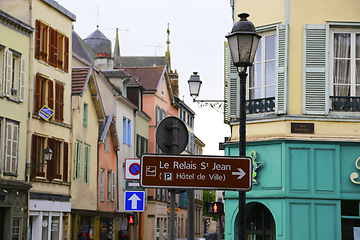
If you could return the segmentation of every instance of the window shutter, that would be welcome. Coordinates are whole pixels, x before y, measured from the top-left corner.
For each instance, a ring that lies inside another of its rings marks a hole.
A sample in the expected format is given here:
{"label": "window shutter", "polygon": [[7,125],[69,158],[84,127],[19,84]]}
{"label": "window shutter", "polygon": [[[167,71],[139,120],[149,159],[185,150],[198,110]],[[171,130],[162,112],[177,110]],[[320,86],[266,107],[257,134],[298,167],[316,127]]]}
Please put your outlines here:
{"label": "window shutter", "polygon": [[82,151],[82,144],[81,142],[77,142],[77,147],[76,164],[76,176],[75,176],[77,179],[81,179],[81,167]]}
{"label": "window shutter", "polygon": [[[48,80],[48,104],[47,106],[52,109],[54,109],[54,88],[53,86],[54,84],[52,80]],[[40,108],[42,107],[41,105]],[[56,115],[56,110],[55,113]]]}
{"label": "window shutter", "polygon": [[328,114],[328,98],[327,81],[326,83],[327,75],[326,69],[327,67],[327,53],[326,44],[327,34],[325,25],[304,25],[304,32],[303,71],[303,114]]}
{"label": "window shutter", "polygon": [[229,53],[231,56],[231,54],[228,49],[228,42],[226,41],[224,41],[224,123],[229,124],[230,122],[229,116],[228,107],[229,106],[227,101],[228,101],[229,82],[230,70],[230,65],[229,60],[230,62]]}
{"label": "window shutter", "polygon": [[0,95],[3,95],[5,93],[6,73],[5,75],[6,69],[6,55],[7,51],[5,49],[3,52],[3,65],[1,66],[2,68],[1,84],[0,89]]}
{"label": "window shutter", "polygon": [[234,66],[231,54],[229,47],[227,47],[227,49],[228,53],[226,54],[227,60],[227,65],[226,70],[228,71],[224,74],[226,75],[225,80],[226,81],[225,85],[225,89],[227,105],[226,108],[227,108],[226,113],[229,115],[224,120],[228,119],[227,121],[234,119],[239,119],[240,94],[240,80],[238,76],[237,67]]}
{"label": "window shutter", "polygon": [[12,128],[13,124],[12,123],[8,123],[7,126],[6,137],[6,141],[5,158],[5,172],[11,172],[12,152],[12,141],[13,137],[12,136],[13,132]]}
{"label": "window shutter", "polygon": [[49,63],[54,66],[56,66],[56,50],[55,46],[56,38],[56,33],[55,29],[51,28],[50,27],[49,34],[50,32],[49,45]]}
{"label": "window shutter", "polygon": [[136,134],[136,153],[137,157],[140,157],[141,151],[140,153],[140,148],[139,143],[140,145],[140,141],[139,138],[140,140],[140,135],[138,134]]}
{"label": "window shutter", "polygon": [[37,114],[40,108],[41,94],[41,80],[39,75],[37,73],[36,78],[35,93],[34,108],[34,112]]}
{"label": "window shutter", "polygon": [[50,179],[54,179],[55,175],[55,166],[56,150],[55,139],[49,138],[48,138],[47,142],[49,147],[50,147],[53,152],[52,158],[51,160],[47,162],[47,178]]}
{"label": "window shutter", "polygon": [[64,54],[64,68],[65,72],[68,72],[69,58],[69,38],[65,36],[65,47],[64,51],[65,49]]}
{"label": "window shutter", "polygon": [[287,110],[287,73],[288,73],[287,69],[288,67],[287,62],[288,56],[287,58],[288,50],[287,52],[288,40],[287,34],[288,30],[288,25],[279,25],[277,28],[277,34],[276,32],[277,39],[277,43],[276,50],[277,48],[276,69],[276,77],[277,75],[276,84],[275,107],[275,114],[286,114]]}
{"label": "window shutter", "polygon": [[39,20],[36,20],[36,24],[35,37],[36,38],[35,41],[35,57],[36,59],[40,59],[40,41],[41,43],[40,36],[40,26],[41,24]]}
{"label": "window shutter", "polygon": [[111,185],[112,189],[111,196],[111,201],[114,201],[115,199],[115,189],[116,185],[115,176],[115,172],[112,172],[111,176],[112,178],[112,182],[111,180],[112,186]]}
{"label": "window shutter", "polygon": [[33,134],[32,136],[31,145],[32,143],[31,150],[31,169],[30,171],[31,177],[35,177],[36,175],[36,171],[37,167],[36,167],[38,156],[37,147],[38,139],[37,135]]}
{"label": "window shutter", "polygon": [[64,149],[63,154],[64,152],[63,157],[63,181],[66,182],[68,181],[68,143],[66,142],[65,141],[63,145]]}
{"label": "window shutter", "polygon": [[24,102],[25,98],[25,79],[26,63],[26,59],[22,57],[21,56],[20,67],[20,81],[19,79],[20,84],[19,91],[20,91],[19,96],[20,101],[23,102]]}
{"label": "window shutter", "polygon": [[104,189],[105,183],[105,173],[104,169],[101,169],[100,172],[100,201],[104,201],[105,195]]}
{"label": "window shutter", "polygon": [[11,93],[12,77],[13,61],[12,62],[13,56],[12,58],[12,53],[11,51],[7,51],[7,57],[6,72],[5,79],[6,77],[5,92],[5,96],[6,96],[10,97]]}

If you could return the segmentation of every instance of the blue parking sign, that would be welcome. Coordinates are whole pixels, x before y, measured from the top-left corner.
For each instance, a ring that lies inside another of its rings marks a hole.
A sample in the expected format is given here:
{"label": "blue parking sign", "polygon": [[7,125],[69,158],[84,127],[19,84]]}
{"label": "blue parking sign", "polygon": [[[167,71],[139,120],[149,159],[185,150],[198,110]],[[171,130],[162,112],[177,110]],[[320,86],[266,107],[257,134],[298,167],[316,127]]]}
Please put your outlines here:
{"label": "blue parking sign", "polygon": [[145,192],[143,191],[125,191],[125,202],[124,200],[125,205],[124,209],[125,211],[138,212],[143,212],[145,209]]}

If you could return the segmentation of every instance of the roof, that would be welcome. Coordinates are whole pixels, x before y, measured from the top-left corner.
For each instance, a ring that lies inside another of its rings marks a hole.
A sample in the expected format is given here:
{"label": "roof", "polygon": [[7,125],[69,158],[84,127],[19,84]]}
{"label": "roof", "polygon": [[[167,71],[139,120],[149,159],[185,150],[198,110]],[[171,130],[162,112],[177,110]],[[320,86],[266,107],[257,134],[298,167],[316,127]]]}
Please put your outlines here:
{"label": "roof", "polygon": [[77,56],[82,58],[86,60],[92,64],[94,64],[94,59],[96,55],[92,50],[81,38],[73,29],[72,34],[72,51],[73,55],[75,53]]}
{"label": "roof", "polygon": [[84,88],[86,85],[86,81],[87,83],[90,73],[90,67],[84,67],[80,68],[72,68],[72,95],[82,95]]}
{"label": "roof", "polygon": [[84,40],[84,41],[94,52],[96,54],[100,56],[104,56],[109,57],[111,56],[111,42],[101,31],[97,29],[87,37]]}
{"label": "roof", "polygon": [[138,80],[140,84],[144,87],[145,90],[157,90],[159,82],[165,71],[166,67],[167,66],[157,66],[155,67],[124,67],[123,69],[129,74]]}
{"label": "roof", "polygon": [[117,77],[122,78],[127,77],[131,77],[131,75],[126,72],[122,69],[117,69],[113,70],[102,70],[103,74],[108,78],[113,78]]}
{"label": "roof", "polygon": [[165,57],[147,56],[121,56],[121,63],[123,67],[133,67],[148,66],[152,67],[157,66],[164,66],[165,64]]}
{"label": "roof", "polygon": [[43,0],[41,1],[45,2],[59,11],[70,18],[72,21],[76,21],[76,15],[75,15],[68,10],[66,9],[57,2],[53,0]]}
{"label": "roof", "polygon": [[116,129],[115,120],[113,114],[109,114],[111,115],[107,115],[106,118],[105,123],[100,122],[99,125],[99,132],[98,137],[99,135],[99,141],[103,143],[109,130],[110,135],[111,134],[114,147],[115,152],[116,151],[119,151],[119,142]]}

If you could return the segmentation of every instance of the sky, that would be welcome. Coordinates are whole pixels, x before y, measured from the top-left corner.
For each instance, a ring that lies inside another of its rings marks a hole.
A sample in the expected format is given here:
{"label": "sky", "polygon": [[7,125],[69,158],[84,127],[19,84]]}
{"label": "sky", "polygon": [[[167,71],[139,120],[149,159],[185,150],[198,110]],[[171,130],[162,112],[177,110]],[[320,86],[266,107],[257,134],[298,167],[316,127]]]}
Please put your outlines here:
{"label": "sky", "polygon": [[194,121],[194,132],[197,137],[206,144],[203,155],[224,155],[224,151],[219,151],[219,142],[223,142],[225,137],[230,137],[230,127],[223,122],[224,115],[207,106],[203,108],[199,108],[197,103],[193,102],[190,96],[187,82],[193,72],[198,72],[202,84],[198,100],[224,100],[224,48],[225,36],[230,32],[233,25],[231,14],[230,0],[85,0],[57,0],[57,2],[71,12],[76,15],[76,22],[73,23],[76,33],[83,39],[90,35],[99,25],[99,30],[113,42],[112,49],[113,50],[117,27],[119,29],[120,47],[120,55],[125,56],[164,56],[167,49],[167,29],[169,24],[170,36],[171,70],[177,70],[179,77],[179,97],[196,113]]}

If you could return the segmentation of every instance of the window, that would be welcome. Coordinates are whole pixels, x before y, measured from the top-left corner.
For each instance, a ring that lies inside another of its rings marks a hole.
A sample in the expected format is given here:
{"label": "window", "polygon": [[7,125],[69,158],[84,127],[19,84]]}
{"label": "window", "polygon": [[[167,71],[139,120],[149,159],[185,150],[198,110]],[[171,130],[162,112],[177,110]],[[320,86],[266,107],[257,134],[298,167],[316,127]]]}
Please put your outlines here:
{"label": "window", "polygon": [[52,159],[47,164],[47,177],[48,179],[52,179],[56,178],[57,179],[61,179],[61,155],[63,154],[62,147],[63,142],[50,138],[48,138],[47,141],[47,146],[48,146],[52,149],[53,153]]}
{"label": "window", "polygon": [[[34,134],[33,133],[31,143],[32,147],[31,148],[31,177],[37,177],[35,176],[45,177],[45,166],[47,166],[47,179],[61,179],[65,182],[69,181],[68,180],[68,143],[56,140],[57,139],[41,137]],[[52,160],[47,163],[47,165],[44,164],[43,156],[43,152],[46,146],[49,146],[53,152]]]}
{"label": "window", "polygon": [[249,91],[248,95],[249,99],[255,99],[275,97],[275,70],[276,64],[275,60],[276,40],[276,35],[273,31],[263,36],[260,40],[256,53],[252,69],[251,69],[249,77]]}
{"label": "window", "polygon": [[105,138],[104,143],[104,151],[108,153],[109,152],[110,142],[110,136],[109,131],[108,131]]}
{"label": "window", "polygon": [[62,69],[66,72],[68,72],[69,52],[69,38],[55,29],[36,19],[36,28],[35,32],[36,38],[35,54],[35,58],[40,59],[46,62],[55,67]]}
{"label": "window", "polygon": [[21,238],[21,224],[22,218],[20,217],[13,217],[12,225],[11,238],[13,240],[20,240]]}
{"label": "window", "polygon": [[123,143],[128,145],[131,146],[131,120],[130,120],[125,117],[123,119]]}
{"label": "window", "polygon": [[144,153],[147,153],[148,151],[148,139],[147,139],[144,137],[138,134],[137,133],[136,142],[136,151],[137,157],[142,157],[140,156]]}
{"label": "window", "polygon": [[84,103],[83,112],[83,125],[86,126],[88,125],[88,104],[86,103]]}
{"label": "window", "polygon": [[115,172],[113,172],[110,170],[108,170],[107,193],[107,200],[110,201],[114,201],[115,199]]}
{"label": "window", "polygon": [[2,70],[1,79],[1,83],[0,95],[4,95],[13,100],[23,102],[25,99],[25,79],[26,59],[22,58],[22,54],[11,48],[7,50],[4,48],[0,50],[1,64],[1,72]]}
{"label": "window", "polygon": [[16,174],[17,172],[17,165],[18,147],[19,127],[18,123],[11,122],[7,122],[6,125],[6,138],[5,145],[6,143],[5,154],[5,161],[4,172],[7,173]]}
{"label": "window", "polygon": [[165,79],[164,76],[161,80],[161,92],[163,98],[165,95]]}
{"label": "window", "polygon": [[334,29],[332,35],[332,58],[330,62],[332,65],[332,95],[337,96],[360,97],[360,32],[358,29],[354,30],[348,29]]}
{"label": "window", "polygon": [[64,85],[60,84],[61,83],[56,83],[55,86],[55,120],[61,122],[63,122],[64,118],[63,114],[64,110]]}
{"label": "window", "polygon": [[83,143],[80,141],[76,141],[75,162],[75,171],[74,178],[78,180],[81,180],[81,172],[82,148]]}
{"label": "window", "polygon": [[91,149],[90,145],[86,144],[84,144],[84,174],[83,181],[87,183],[89,183],[90,173],[90,163]]}
{"label": "window", "polygon": [[103,201],[101,202],[105,201],[105,169],[101,168],[100,171],[100,201]]}
{"label": "window", "polygon": [[[52,80],[48,79],[38,74],[37,73],[36,78],[35,94],[34,107],[34,111],[37,115],[40,109],[45,105],[51,109],[55,110],[55,120],[63,123],[64,117],[64,85],[60,83],[56,82],[55,85],[55,97],[54,94],[54,83]],[[54,103],[55,100],[55,105]]]}

